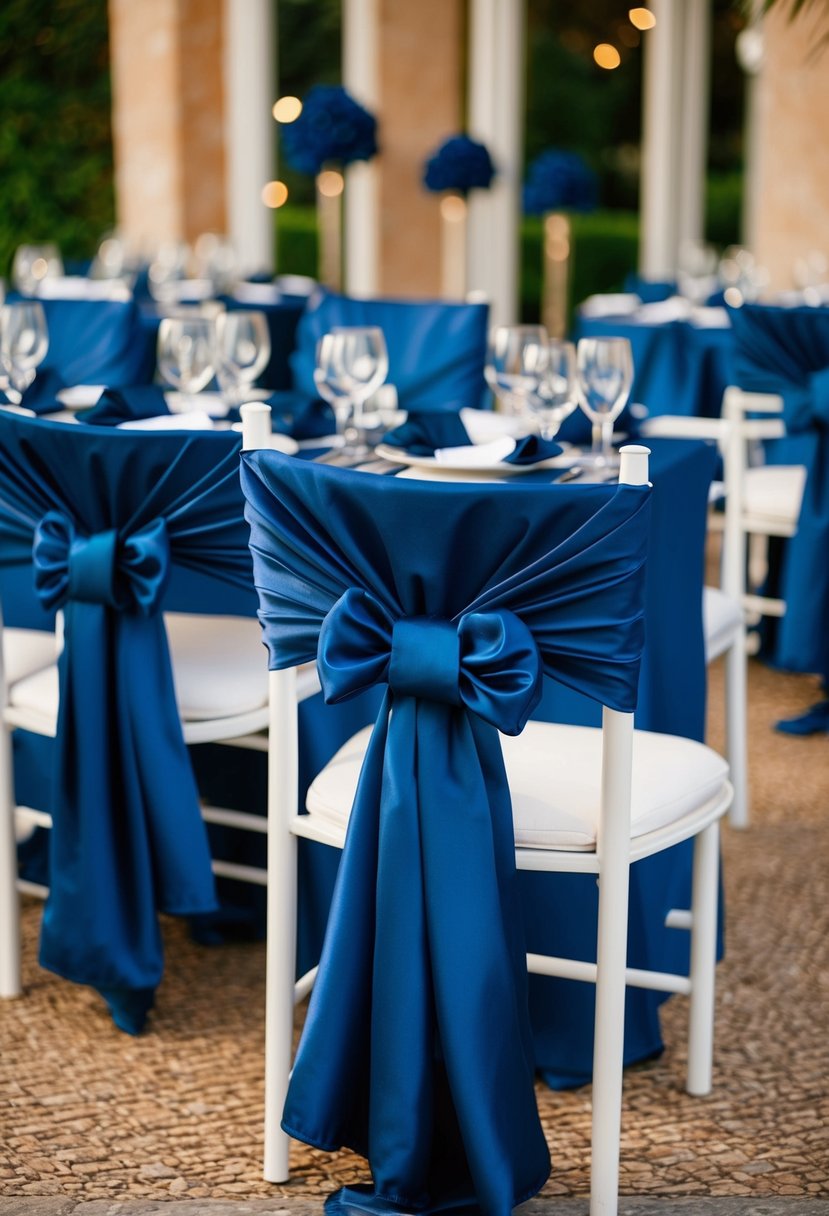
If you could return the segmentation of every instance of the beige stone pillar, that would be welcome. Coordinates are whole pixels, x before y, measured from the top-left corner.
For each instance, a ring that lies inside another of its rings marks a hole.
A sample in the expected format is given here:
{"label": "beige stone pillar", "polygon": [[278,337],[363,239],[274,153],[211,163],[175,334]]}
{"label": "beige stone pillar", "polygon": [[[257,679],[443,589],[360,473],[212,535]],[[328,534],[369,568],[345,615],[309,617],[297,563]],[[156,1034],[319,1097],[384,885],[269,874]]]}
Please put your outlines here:
{"label": "beige stone pillar", "polygon": [[[354,293],[438,297],[441,291],[441,238],[439,197],[426,191],[421,182],[424,160],[444,139],[462,129],[463,0],[344,0],[345,39],[344,86],[379,117],[381,154],[370,166],[370,175],[357,165],[357,180],[349,180],[346,201],[346,288]],[[367,36],[365,21],[373,26]]]}
{"label": "beige stone pillar", "polygon": [[222,24],[223,0],[109,0],[110,51],[112,72],[114,152],[117,224],[127,235],[139,240],[191,239],[203,232],[226,230]]}
{"label": "beige stone pillar", "polygon": [[813,6],[790,23],[784,12],[775,10],[763,21],[764,63],[756,85],[755,140],[758,162],[748,180],[756,181],[753,214],[755,257],[770,271],[772,290],[791,288],[794,259],[816,250],[829,255],[829,134],[826,129],[829,112],[829,48],[818,46],[827,29],[824,6]]}

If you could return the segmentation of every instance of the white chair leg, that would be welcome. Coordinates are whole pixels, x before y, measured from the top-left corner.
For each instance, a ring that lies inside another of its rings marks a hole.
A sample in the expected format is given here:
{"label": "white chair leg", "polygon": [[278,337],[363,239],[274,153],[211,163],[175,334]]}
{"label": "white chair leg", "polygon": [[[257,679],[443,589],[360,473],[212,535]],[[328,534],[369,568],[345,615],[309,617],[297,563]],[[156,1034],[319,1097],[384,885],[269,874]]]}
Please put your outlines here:
{"label": "white chair leg", "polygon": [[20,919],[17,886],[17,863],[14,815],[14,802],[11,735],[8,730],[0,723],[0,999],[20,996],[21,989]]}
{"label": "white chair leg", "polygon": [[715,822],[703,830],[694,840],[692,900],[691,959],[690,971],[691,987],[689,1021],[687,1092],[695,1096],[706,1096],[711,1090],[712,1076],[719,859],[719,823]]}
{"label": "white chair leg", "polygon": [[625,864],[623,875],[605,874],[599,885],[598,966],[597,970],[592,1099],[592,1143],[590,1216],[617,1216],[623,1074],[625,982],[627,934],[627,900],[628,868]]}
{"label": "white chair leg", "polygon": [[264,1179],[270,1182],[286,1182],[289,1176],[289,1139],[280,1126],[290,1073],[293,1035],[297,900],[297,842],[287,826],[297,810],[297,721],[295,671],[271,673],[269,744],[268,831],[268,879],[266,977]]}
{"label": "white chair leg", "polygon": [[747,755],[747,662],[745,629],[741,628],[737,636],[725,655],[725,685],[726,751],[734,793],[734,797],[729,813],[729,823],[736,829],[747,828],[749,820],[748,760]]}

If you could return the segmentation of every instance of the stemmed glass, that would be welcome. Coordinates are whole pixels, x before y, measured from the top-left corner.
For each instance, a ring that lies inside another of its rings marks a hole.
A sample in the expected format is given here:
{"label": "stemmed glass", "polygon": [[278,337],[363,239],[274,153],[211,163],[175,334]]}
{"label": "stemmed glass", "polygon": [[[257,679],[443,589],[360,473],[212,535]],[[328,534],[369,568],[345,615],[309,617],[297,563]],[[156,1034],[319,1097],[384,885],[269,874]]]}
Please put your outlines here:
{"label": "stemmed glass", "polygon": [[[384,382],[388,374],[388,356],[384,336],[379,327],[336,327],[321,339],[317,348],[317,363],[314,374],[315,383],[321,396],[332,405],[337,423],[337,433],[347,450],[358,452],[367,447],[361,435],[362,407]],[[349,434],[348,422],[353,413],[353,433]]]}
{"label": "stemmed glass", "polygon": [[612,450],[613,423],[621,412],[629,396],[633,380],[633,363],[630,342],[624,338],[583,338],[578,342],[577,357],[582,408],[594,427],[591,460],[596,465],[611,467],[618,462]]}
{"label": "stemmed glass", "polygon": [[161,320],[158,333],[157,360],[160,373],[166,381],[185,395],[197,394],[206,388],[214,373],[215,342],[214,323],[210,318],[199,316],[187,317],[166,317]]}
{"label": "stemmed glass", "polygon": [[549,338],[544,326],[499,326],[491,330],[484,376],[507,414],[519,414],[530,408],[530,399],[537,399],[548,372],[549,362]]}
{"label": "stemmed glass", "polygon": [[20,396],[35,380],[36,370],[45,357],[49,344],[47,324],[42,304],[35,301],[21,301],[5,305],[0,312],[0,361],[4,375],[13,390]]}
{"label": "stemmed glass", "polygon": [[62,276],[64,272],[62,259],[57,245],[52,243],[21,245],[15,251],[12,266],[12,281],[21,294],[29,296],[36,294],[40,283],[47,278],[56,278]]}
{"label": "stemmed glass", "polygon": [[570,342],[556,339],[548,343],[548,365],[547,374],[540,386],[537,394],[530,394],[527,398],[527,405],[538,420],[541,437],[546,440],[553,440],[564,421],[579,405],[576,347]]}
{"label": "stemmed glass", "polygon": [[221,313],[215,318],[216,357],[215,362],[217,379],[225,400],[229,406],[239,404],[267,365],[271,355],[271,342],[266,316],[261,311],[235,310]]}

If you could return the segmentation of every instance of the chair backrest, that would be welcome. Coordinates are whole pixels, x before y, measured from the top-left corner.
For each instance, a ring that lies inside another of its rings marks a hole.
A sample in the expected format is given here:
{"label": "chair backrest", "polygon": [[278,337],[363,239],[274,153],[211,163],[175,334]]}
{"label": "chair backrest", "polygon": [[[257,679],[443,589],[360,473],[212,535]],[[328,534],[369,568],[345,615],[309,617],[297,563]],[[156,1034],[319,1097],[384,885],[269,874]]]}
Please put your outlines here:
{"label": "chair backrest", "polygon": [[152,377],[154,362],[154,335],[142,325],[139,307],[134,300],[124,301],[43,298],[41,302],[45,312],[49,336],[49,346],[42,368],[54,370],[66,385],[81,384],[119,386],[149,382]]}
{"label": "chair backrest", "polygon": [[[60,699],[55,756],[50,892],[41,943],[41,960],[63,975],[94,986],[106,996],[120,1024],[140,1025],[162,971],[157,911],[198,912],[215,907],[210,856],[187,751],[182,736],[161,609],[251,613],[255,604],[238,476],[239,436],[233,433],[145,432],[66,425],[0,411],[0,563],[32,569],[38,595],[46,611],[63,610],[66,634],[59,666]],[[226,599],[214,597],[223,586]]]}
{"label": "chair backrest", "polygon": [[784,307],[755,304],[729,309],[734,339],[734,368],[736,385],[748,392],[777,395],[783,398],[783,413],[787,430],[791,434],[812,428],[816,421],[825,426],[829,423],[829,307]]}
{"label": "chair backrest", "polygon": [[[369,1122],[405,1150],[412,1188],[429,1186],[417,1147],[424,1126],[460,1129],[440,1169],[443,1187],[476,1195],[482,1206],[494,1207],[505,1161],[514,1177],[512,1204],[539,1184],[549,1161],[533,1095],[525,952],[514,882],[514,829],[497,731],[519,734],[540,696],[542,670],[619,710],[612,768],[623,775],[620,798],[607,798],[618,833],[603,841],[624,867],[629,820],[630,735],[643,630],[644,567],[649,499],[646,451],[631,452],[633,486],[566,486],[419,482],[340,470],[257,450],[242,453],[242,479],[263,631],[272,670],[271,780],[277,792],[269,821],[274,847],[295,816],[291,687],[282,670],[316,657],[326,700],[338,702],[375,683],[389,686],[366,756],[351,816],[313,1001],[290,1086],[283,1120],[305,1138],[310,1106],[339,1143],[370,1145]],[[383,1060],[406,1061],[405,1092],[424,1094],[423,1102],[409,1103]],[[371,1156],[377,1189],[385,1190],[384,1161]]]}
{"label": "chair backrest", "polygon": [[295,387],[309,396],[317,396],[313,378],[317,341],[332,328],[343,326],[379,326],[383,331],[389,355],[388,382],[396,387],[400,408],[412,411],[451,410],[481,407],[486,389],[483,372],[486,358],[488,303],[450,303],[439,301],[372,299],[354,299],[320,289],[310,299],[296,331],[297,346],[290,358]]}

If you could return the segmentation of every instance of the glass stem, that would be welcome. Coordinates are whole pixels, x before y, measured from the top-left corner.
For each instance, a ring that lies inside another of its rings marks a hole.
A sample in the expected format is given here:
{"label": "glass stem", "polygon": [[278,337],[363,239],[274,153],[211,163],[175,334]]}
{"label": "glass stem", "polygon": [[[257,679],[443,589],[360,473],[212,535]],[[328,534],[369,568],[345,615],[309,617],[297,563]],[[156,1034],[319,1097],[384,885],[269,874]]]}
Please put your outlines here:
{"label": "glass stem", "polygon": [[609,463],[612,458],[612,450],[613,418],[608,418],[602,420],[601,429],[602,453],[603,458]]}
{"label": "glass stem", "polygon": [[602,426],[597,423],[592,423],[592,455],[598,457],[601,455],[603,446],[602,441]]}

